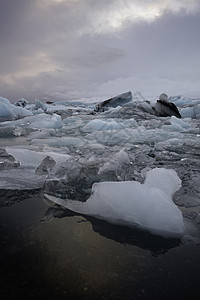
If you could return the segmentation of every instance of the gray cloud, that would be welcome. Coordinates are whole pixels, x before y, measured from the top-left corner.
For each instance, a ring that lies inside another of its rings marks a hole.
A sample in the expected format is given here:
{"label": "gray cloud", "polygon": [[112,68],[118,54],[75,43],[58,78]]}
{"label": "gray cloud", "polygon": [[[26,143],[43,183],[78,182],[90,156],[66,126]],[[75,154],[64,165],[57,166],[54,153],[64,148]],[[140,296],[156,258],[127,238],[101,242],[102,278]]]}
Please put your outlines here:
{"label": "gray cloud", "polygon": [[[168,1],[169,6],[163,7],[164,1],[148,1],[163,13],[153,21],[146,20],[142,17],[136,20],[131,20],[134,16],[128,12],[127,7],[133,2],[141,7],[145,7],[147,1],[118,1],[110,0],[94,1],[90,0],[84,1],[73,0],[56,3],[51,0],[32,1],[28,0],[1,0],[0,5],[0,37],[1,43],[0,60],[1,64],[0,73],[0,95],[13,99],[21,97],[26,97],[30,99],[47,97],[52,98],[57,97],[64,98],[109,95],[113,95],[118,92],[122,92],[127,88],[139,90],[145,87],[147,92],[153,93],[152,85],[155,85],[155,94],[160,85],[170,89],[175,81],[177,85],[170,90],[181,94],[182,82],[184,82],[184,92],[192,91],[192,85],[196,92],[197,86],[196,82],[199,77],[200,63],[199,54],[200,50],[199,29],[200,22],[199,1],[190,1],[190,6],[186,5],[188,1],[182,1],[182,7],[174,7],[173,1]],[[112,23],[109,18],[114,18],[118,23]],[[121,26],[115,28],[116,24]]]}

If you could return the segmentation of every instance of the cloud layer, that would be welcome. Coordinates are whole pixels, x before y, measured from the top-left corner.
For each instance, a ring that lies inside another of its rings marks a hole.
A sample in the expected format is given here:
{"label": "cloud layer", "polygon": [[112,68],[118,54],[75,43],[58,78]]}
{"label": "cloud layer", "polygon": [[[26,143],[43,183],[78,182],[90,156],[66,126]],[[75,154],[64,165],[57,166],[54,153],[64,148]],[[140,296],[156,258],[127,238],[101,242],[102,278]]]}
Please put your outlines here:
{"label": "cloud layer", "polygon": [[131,89],[133,92],[140,89],[147,97],[151,94],[156,97],[159,93],[164,91],[169,94],[196,93],[200,92],[198,81],[200,73],[200,41],[199,37],[200,19],[200,6],[199,1],[186,0],[178,1],[171,0],[165,1],[141,1],[104,0],[100,1],[88,0],[39,0],[35,1],[27,0],[2,0],[0,4],[0,33],[1,43],[0,60],[1,64],[0,73],[0,94],[13,100],[21,97],[59,100],[83,97],[110,96]]}

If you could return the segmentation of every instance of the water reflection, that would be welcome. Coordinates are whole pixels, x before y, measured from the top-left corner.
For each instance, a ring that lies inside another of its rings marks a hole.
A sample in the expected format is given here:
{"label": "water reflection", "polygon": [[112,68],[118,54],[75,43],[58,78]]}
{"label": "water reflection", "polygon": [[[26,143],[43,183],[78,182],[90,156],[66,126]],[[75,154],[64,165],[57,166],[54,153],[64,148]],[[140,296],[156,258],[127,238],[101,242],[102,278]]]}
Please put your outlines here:
{"label": "water reflection", "polygon": [[[116,226],[100,220],[83,216],[74,216],[74,213],[57,206],[49,207],[49,204],[40,197],[19,202],[14,205],[0,209],[0,248],[1,252],[0,259],[0,295],[2,299],[35,299],[39,298],[58,299],[79,299],[96,300],[105,299],[109,300],[124,299],[192,299],[200,299],[198,277],[200,262],[199,247],[190,245],[183,245],[178,248],[179,240],[168,240],[143,232],[120,226]],[[158,255],[165,252],[165,255]]]}
{"label": "water reflection", "polygon": [[[83,222],[87,220],[91,223],[93,231],[100,234],[102,236],[115,241],[124,245],[131,245],[139,247],[143,249],[151,251],[152,255],[157,256],[157,255],[166,253],[170,249],[176,247],[180,245],[180,239],[168,239],[158,236],[152,234],[146,231],[144,231],[127,227],[128,226],[115,225],[103,220],[96,219],[96,218],[84,215],[84,219],[81,221]],[[47,221],[54,217],[59,218],[66,217],[70,217],[80,215],[73,212],[67,209],[58,206],[54,206],[47,209],[43,221]]]}

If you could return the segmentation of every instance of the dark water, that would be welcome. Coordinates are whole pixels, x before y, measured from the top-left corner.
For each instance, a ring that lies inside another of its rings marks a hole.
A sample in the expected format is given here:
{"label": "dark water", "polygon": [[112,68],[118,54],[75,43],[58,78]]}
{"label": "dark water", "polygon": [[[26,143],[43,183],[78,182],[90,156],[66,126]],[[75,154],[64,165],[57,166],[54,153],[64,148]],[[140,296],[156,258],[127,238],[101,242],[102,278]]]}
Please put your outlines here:
{"label": "dark water", "polygon": [[0,262],[0,291],[1,299],[36,299],[40,297],[47,299],[182,299],[200,299],[199,275],[200,271],[200,247],[192,244],[184,245],[175,240],[167,240],[153,236],[144,232],[139,232],[123,227],[111,225],[105,222],[72,215],[61,218],[50,217],[54,214],[60,217],[60,212],[53,210],[41,195],[37,195],[8,207],[0,208],[0,247],[1,251]]}

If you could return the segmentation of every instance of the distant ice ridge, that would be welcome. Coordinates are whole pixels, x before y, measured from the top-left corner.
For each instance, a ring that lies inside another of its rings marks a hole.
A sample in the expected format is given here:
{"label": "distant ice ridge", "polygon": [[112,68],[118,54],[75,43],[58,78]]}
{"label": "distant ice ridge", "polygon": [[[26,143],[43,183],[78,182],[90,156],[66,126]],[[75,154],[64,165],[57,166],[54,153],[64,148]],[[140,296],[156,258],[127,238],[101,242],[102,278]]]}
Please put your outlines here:
{"label": "distant ice ridge", "polygon": [[166,237],[180,238],[184,233],[184,226],[182,213],[174,203],[172,199],[173,194],[181,188],[181,181],[174,170],[162,168],[156,168],[147,172],[144,184],[134,181],[110,182],[101,182],[93,184],[92,189],[92,194],[86,202],[74,201],[75,200],[62,199],[47,195],[45,195],[48,199],[69,209],[75,212],[96,217],[97,218],[106,220],[112,223],[120,224],[137,227],[158,235]]}

